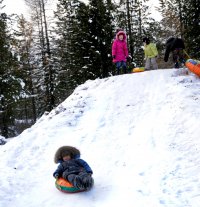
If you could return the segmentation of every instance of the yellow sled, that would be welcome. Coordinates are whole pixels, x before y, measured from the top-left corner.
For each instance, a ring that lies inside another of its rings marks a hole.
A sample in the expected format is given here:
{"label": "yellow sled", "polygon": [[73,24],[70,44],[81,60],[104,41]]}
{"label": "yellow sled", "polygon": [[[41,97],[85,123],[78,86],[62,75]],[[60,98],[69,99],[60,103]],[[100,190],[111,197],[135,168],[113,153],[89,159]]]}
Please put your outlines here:
{"label": "yellow sled", "polygon": [[143,67],[137,67],[132,69],[132,73],[140,72],[144,72],[145,68]]}

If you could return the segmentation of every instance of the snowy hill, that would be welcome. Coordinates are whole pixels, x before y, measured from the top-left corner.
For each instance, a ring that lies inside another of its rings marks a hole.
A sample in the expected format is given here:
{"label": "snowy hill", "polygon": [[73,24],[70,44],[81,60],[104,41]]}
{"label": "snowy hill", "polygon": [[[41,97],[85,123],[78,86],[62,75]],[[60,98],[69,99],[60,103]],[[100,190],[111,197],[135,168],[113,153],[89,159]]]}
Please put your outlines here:
{"label": "snowy hill", "polygon": [[[65,206],[74,207],[123,207],[199,207],[200,203],[200,94],[200,79],[192,74],[187,75],[184,69],[175,70],[171,69],[143,72],[145,73],[130,74],[89,81],[77,88],[71,96],[50,113],[45,115],[33,126],[25,131],[19,136],[0,147],[0,175],[1,179],[0,186],[0,207],[10,206],[15,207],[61,207]],[[91,191],[74,194],[66,194],[57,190],[54,184],[55,180],[52,175],[57,166],[52,162],[56,150],[62,145],[71,145],[80,149],[82,159],[86,160],[94,171],[95,186]]]}

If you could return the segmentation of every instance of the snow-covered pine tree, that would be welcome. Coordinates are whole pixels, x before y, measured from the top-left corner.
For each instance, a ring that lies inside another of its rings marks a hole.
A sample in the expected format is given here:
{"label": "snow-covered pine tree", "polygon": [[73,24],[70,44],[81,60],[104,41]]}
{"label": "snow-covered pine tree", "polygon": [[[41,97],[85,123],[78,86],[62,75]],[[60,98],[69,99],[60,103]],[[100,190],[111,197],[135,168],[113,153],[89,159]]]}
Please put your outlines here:
{"label": "snow-covered pine tree", "polygon": [[21,91],[21,96],[18,102],[18,115],[20,122],[22,126],[21,125],[21,130],[23,130],[28,127],[36,121],[37,117],[37,109],[35,97],[37,96],[36,90],[37,92],[37,90],[34,84],[34,62],[33,41],[33,28],[32,24],[25,19],[23,15],[22,15],[18,17],[18,20],[17,29],[15,29],[16,47],[19,58],[20,73],[23,77],[24,81],[23,91]]}
{"label": "snow-covered pine tree", "polygon": [[54,29],[56,33],[55,42],[55,47],[53,51],[54,56],[57,61],[58,75],[58,81],[57,85],[56,90],[59,95],[59,98],[63,99],[70,95],[74,89],[76,87],[87,80],[89,75],[88,69],[90,66],[90,61],[88,55],[90,44],[88,39],[89,33],[89,28],[88,20],[89,22],[88,13],[88,7],[83,2],[76,0],[71,1],[59,0],[55,14],[56,19],[56,25]]}
{"label": "snow-covered pine tree", "polygon": [[163,18],[161,21],[161,25],[163,25],[163,38],[164,36],[166,41],[170,36],[178,37],[182,37],[185,42],[187,52],[189,53],[192,58],[199,58],[200,52],[199,46],[200,44],[200,34],[199,36],[200,30],[200,23],[199,25],[200,19],[200,14],[199,1],[195,0],[169,0],[171,1],[163,0],[159,0],[160,2],[160,10],[162,14]]}
{"label": "snow-covered pine tree", "polygon": [[90,0],[89,3],[89,35],[90,33],[89,41],[91,44],[89,52],[89,57],[91,65],[90,70],[91,78],[101,78],[109,76],[109,74],[113,69],[112,65],[111,52],[111,48],[113,37],[112,31],[114,30],[114,24],[113,19],[112,12],[114,8],[112,1],[106,1],[100,0],[98,1],[94,0]]}
{"label": "snow-covered pine tree", "polygon": [[154,34],[155,28],[158,30],[156,22],[151,16],[151,14],[149,10],[149,6],[147,4],[148,0],[139,0],[135,1],[131,0],[121,0],[118,6],[118,10],[116,18],[118,22],[118,27],[125,29],[128,37],[128,42],[130,54],[132,57],[132,61],[138,66],[143,66],[143,62],[144,52],[143,53],[142,44],[143,46],[142,40],[144,36],[148,36],[153,41],[155,38]]}
{"label": "snow-covered pine tree", "polygon": [[50,30],[49,26],[51,22],[47,19],[46,10],[47,1],[41,0],[26,0],[26,4],[28,5],[31,10],[31,21],[34,27],[33,34],[35,56],[34,67],[35,69],[34,74],[37,75],[35,84],[37,85],[37,91],[38,95],[36,98],[38,109],[38,114],[42,115],[46,111],[51,111],[55,106],[55,96],[56,72],[53,65],[50,40],[49,36]]}
{"label": "snow-covered pine tree", "polygon": [[178,1],[178,2],[175,0],[166,1],[168,0],[159,0],[159,2],[160,6],[158,10],[161,12],[162,16],[161,24],[163,28],[163,31],[162,36],[165,41],[170,37],[181,37],[182,35],[182,24],[181,19],[183,18],[179,15],[183,14],[181,13],[182,9],[182,0]]}
{"label": "snow-covered pine tree", "polygon": [[10,18],[5,14],[7,13],[1,13],[2,3],[2,1],[0,1],[0,134],[6,138],[11,137],[16,135],[15,128],[13,127],[15,123],[15,114],[14,116],[15,110],[14,112],[15,107],[20,95],[20,92],[22,88],[21,84],[23,81],[20,76],[19,66],[15,54],[15,49],[10,47],[12,47],[12,37],[8,30],[8,25],[7,20]]}
{"label": "snow-covered pine tree", "polygon": [[181,0],[183,1],[182,14],[182,18],[183,36],[186,43],[187,48],[187,52],[190,54],[191,58],[198,59],[200,59],[200,5],[200,1],[198,0],[191,0],[185,1],[187,0]]}

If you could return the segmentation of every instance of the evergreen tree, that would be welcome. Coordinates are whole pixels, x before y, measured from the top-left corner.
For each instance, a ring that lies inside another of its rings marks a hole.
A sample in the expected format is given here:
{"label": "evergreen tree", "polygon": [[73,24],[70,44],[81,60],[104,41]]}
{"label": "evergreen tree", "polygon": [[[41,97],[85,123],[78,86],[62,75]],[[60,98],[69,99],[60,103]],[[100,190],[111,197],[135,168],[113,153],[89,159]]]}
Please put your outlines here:
{"label": "evergreen tree", "polygon": [[[15,121],[15,115],[14,117],[16,104],[19,98],[21,89],[22,89],[23,81],[20,77],[18,66],[17,59],[15,55],[15,51],[11,49],[11,37],[8,32],[7,30],[8,26],[7,24],[8,16],[4,13],[0,13],[0,131],[1,135],[7,138],[7,137],[11,137],[16,135],[15,128],[14,129]],[[0,4],[1,6],[2,2],[1,0]]]}
{"label": "evergreen tree", "polygon": [[183,4],[182,19],[182,24],[184,37],[185,43],[186,41],[187,50],[191,57],[199,59],[200,55],[200,13],[199,0],[187,0],[189,1],[183,0]]}
{"label": "evergreen tree", "polygon": [[160,0],[160,8],[158,9],[161,13],[163,17],[161,21],[161,24],[163,28],[162,36],[165,41],[170,37],[181,37],[183,36],[182,25],[182,2],[183,4],[182,0],[179,1],[175,0],[168,1],[164,0]]}
{"label": "evergreen tree", "polygon": [[57,38],[55,39],[56,45],[53,52],[54,56],[57,61],[58,77],[58,83],[56,89],[57,93],[60,94],[60,98],[65,98],[71,94],[75,87],[87,80],[89,75],[88,70],[90,66],[89,58],[88,57],[88,53],[90,46],[88,39],[89,34],[88,23],[88,7],[83,3],[77,0],[69,1],[59,0],[55,14],[56,18],[58,19],[56,23],[57,25],[55,28]]}
{"label": "evergreen tree", "polygon": [[113,6],[111,1],[106,1],[106,3],[102,0],[97,1],[93,0],[89,0],[89,23],[90,23],[89,27],[90,31],[89,32],[90,34],[89,41],[91,45],[89,52],[89,58],[91,63],[90,74],[94,77],[90,77],[94,79],[98,77],[107,77],[112,70],[113,68],[111,62],[112,64],[111,55],[111,48],[113,37],[112,30],[113,32],[114,27],[112,13],[114,6]]}
{"label": "evergreen tree", "polygon": [[200,20],[200,14],[199,1],[197,0],[169,0],[171,1],[164,0],[160,0],[160,10],[162,14],[163,18],[161,22],[164,28],[163,31],[163,37],[164,35],[166,40],[167,39],[171,36],[184,38],[183,39],[186,44],[186,51],[187,49],[189,54],[190,53],[192,57],[197,58],[198,58],[200,54],[199,50],[200,38],[199,32],[200,26],[199,24]]}
{"label": "evergreen tree", "polygon": [[23,127],[27,127],[29,126],[35,122],[37,118],[37,114],[36,112],[37,110],[35,96],[36,96],[34,88],[33,71],[34,66],[33,61],[34,60],[32,48],[33,49],[32,43],[33,45],[33,29],[32,24],[27,21],[26,20],[23,15],[19,17],[18,18],[18,31],[15,31],[16,41],[16,46],[18,53],[19,57],[19,62],[21,74],[23,77],[25,84],[23,88],[23,95],[20,100],[19,103],[19,109],[21,117],[22,122],[25,126]]}
{"label": "evergreen tree", "polygon": [[55,106],[55,80],[56,72],[53,66],[53,62],[52,58],[50,40],[49,35],[48,20],[46,14],[46,7],[47,1],[43,0],[27,0],[26,3],[30,7],[31,11],[31,19],[34,29],[33,35],[34,39],[35,61],[34,66],[35,70],[34,74],[38,77],[35,77],[35,81],[37,81],[35,84],[37,87],[38,96],[36,97],[37,99],[38,112],[41,116],[45,111],[51,111]]}
{"label": "evergreen tree", "polygon": [[128,39],[129,50],[134,62],[136,66],[142,66],[143,64],[143,59],[144,53],[142,47],[141,47],[143,43],[142,42],[143,37],[146,36],[150,37],[154,41],[155,37],[153,33],[155,28],[158,29],[156,23],[154,19],[150,17],[149,6],[146,5],[148,1],[142,0],[133,1],[131,0],[121,0],[119,4],[118,11],[117,15],[118,25],[121,28],[125,28],[125,29],[127,33]]}

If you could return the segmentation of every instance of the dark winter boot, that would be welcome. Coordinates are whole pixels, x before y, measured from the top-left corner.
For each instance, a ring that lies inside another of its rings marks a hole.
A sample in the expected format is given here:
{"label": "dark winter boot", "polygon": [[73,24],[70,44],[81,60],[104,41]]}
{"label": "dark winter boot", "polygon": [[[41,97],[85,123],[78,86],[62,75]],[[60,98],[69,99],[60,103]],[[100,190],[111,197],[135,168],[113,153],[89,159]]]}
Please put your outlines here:
{"label": "dark winter boot", "polygon": [[174,66],[177,70],[179,67],[179,63],[177,61]]}
{"label": "dark winter boot", "polygon": [[123,69],[125,75],[127,72],[127,68],[125,67]]}
{"label": "dark winter boot", "polygon": [[85,190],[85,187],[83,183],[81,178],[77,175],[74,179],[73,181],[73,185],[74,187],[79,189],[80,190]]}
{"label": "dark winter boot", "polygon": [[87,176],[83,178],[83,184],[85,188],[85,190],[88,190],[92,188],[94,184],[94,179],[89,175],[87,175]]}

